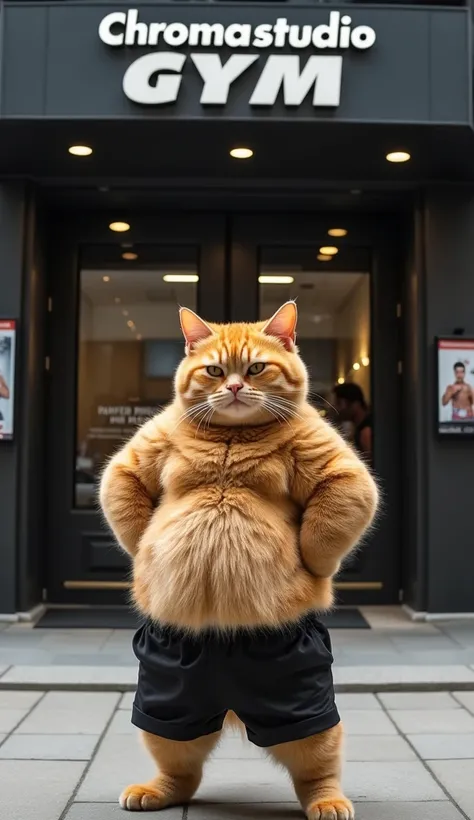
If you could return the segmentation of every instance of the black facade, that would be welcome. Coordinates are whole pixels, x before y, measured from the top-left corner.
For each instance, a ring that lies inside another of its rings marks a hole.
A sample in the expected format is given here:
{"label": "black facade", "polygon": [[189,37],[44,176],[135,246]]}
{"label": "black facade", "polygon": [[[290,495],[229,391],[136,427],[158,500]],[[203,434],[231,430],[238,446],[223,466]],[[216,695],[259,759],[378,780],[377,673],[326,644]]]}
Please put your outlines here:
{"label": "black facade", "polygon": [[[402,601],[413,610],[432,614],[473,612],[470,489],[474,442],[464,435],[439,436],[437,337],[468,339],[474,337],[474,139],[472,109],[472,9],[462,6],[278,3],[155,3],[21,2],[10,1],[1,8],[0,141],[0,322],[16,322],[14,434],[0,441],[0,613],[27,612],[43,601],[55,604],[120,603],[126,594],[128,566],[105,530],[93,505],[78,500],[82,419],[94,410],[80,407],[78,395],[91,376],[102,381],[113,346],[112,315],[95,283],[133,274],[135,261],[141,264],[144,298],[165,326],[174,309],[155,295],[154,271],[179,271],[196,283],[195,305],[210,321],[256,320],[263,309],[262,272],[298,270],[303,306],[312,273],[330,293],[327,261],[315,258],[321,246],[337,243],[339,281],[365,281],[370,292],[370,350],[360,352],[370,365],[370,386],[374,415],[374,463],[385,497],[383,514],[365,549],[340,577],[340,597],[344,603],[389,604]],[[87,347],[86,319],[93,326],[101,315],[101,336],[87,374],[79,360]],[[144,406],[161,384],[156,374],[142,378],[143,394],[133,396],[134,405]],[[131,385],[121,394],[112,376],[102,394],[123,403],[133,394]],[[232,160],[230,149],[247,145],[255,152],[250,162]],[[409,151],[411,161],[393,165],[385,160],[388,151]],[[131,224],[125,236],[111,233],[108,226],[119,219]],[[90,157],[71,156],[68,146],[92,146]],[[330,242],[327,229],[341,224],[348,235]],[[91,298],[99,307],[96,316],[86,315]],[[115,310],[122,312],[123,296],[115,296]],[[317,352],[331,349],[318,340]]]}

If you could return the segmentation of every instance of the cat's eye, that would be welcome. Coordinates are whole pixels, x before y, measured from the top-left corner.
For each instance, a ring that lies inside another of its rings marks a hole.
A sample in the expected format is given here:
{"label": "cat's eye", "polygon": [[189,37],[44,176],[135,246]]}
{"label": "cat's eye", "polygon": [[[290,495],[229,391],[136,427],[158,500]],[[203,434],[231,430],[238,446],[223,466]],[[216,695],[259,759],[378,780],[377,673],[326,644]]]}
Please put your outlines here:
{"label": "cat's eye", "polygon": [[222,377],[224,376],[224,372],[222,368],[214,365],[211,365],[206,367],[207,374],[213,377]]}
{"label": "cat's eye", "polygon": [[249,366],[247,373],[252,376],[258,375],[264,370],[266,366],[265,363],[261,362],[257,362]]}

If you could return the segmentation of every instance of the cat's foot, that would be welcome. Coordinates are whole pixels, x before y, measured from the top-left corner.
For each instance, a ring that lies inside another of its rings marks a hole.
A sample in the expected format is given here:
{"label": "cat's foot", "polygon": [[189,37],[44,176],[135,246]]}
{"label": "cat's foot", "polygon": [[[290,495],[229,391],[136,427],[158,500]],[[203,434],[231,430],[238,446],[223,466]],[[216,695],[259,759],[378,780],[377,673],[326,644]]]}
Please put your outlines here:
{"label": "cat's foot", "polygon": [[156,811],[170,805],[169,798],[157,788],[147,785],[129,785],[122,793],[119,798],[119,803],[122,809],[130,811]]}
{"label": "cat's foot", "polygon": [[307,816],[308,820],[354,820],[355,815],[352,803],[342,795],[334,799],[327,799],[317,800],[310,804],[307,810]]}

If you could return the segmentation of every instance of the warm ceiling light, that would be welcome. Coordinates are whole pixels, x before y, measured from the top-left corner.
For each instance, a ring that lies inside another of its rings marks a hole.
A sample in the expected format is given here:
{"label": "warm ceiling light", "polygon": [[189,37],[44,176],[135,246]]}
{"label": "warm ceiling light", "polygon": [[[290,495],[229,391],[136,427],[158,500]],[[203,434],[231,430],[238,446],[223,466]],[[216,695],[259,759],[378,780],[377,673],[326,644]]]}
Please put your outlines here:
{"label": "warm ceiling light", "polygon": [[230,156],[237,159],[247,159],[252,157],[254,153],[252,149],[244,147],[237,147],[230,150]]}
{"label": "warm ceiling light", "polygon": [[317,257],[318,261],[325,262],[331,261],[333,257],[333,256],[326,254],[318,254]]}
{"label": "warm ceiling light", "polygon": [[109,224],[109,229],[115,232],[125,232],[129,230],[130,228],[130,224],[126,222],[118,221],[116,221]]}
{"label": "warm ceiling light", "polygon": [[163,281],[170,283],[197,283],[199,280],[199,276],[195,274],[167,274],[163,276]]}
{"label": "warm ceiling light", "polygon": [[321,255],[327,255],[332,256],[337,254],[338,252],[338,248],[334,246],[322,246],[324,247],[320,247],[319,252]]}
{"label": "warm ceiling light", "polygon": [[386,160],[392,163],[402,163],[406,162],[410,160],[411,156],[408,152],[404,151],[395,151],[389,152],[386,156]]}
{"label": "warm ceiling light", "polygon": [[356,371],[358,371],[360,368],[360,364],[357,362],[356,361],[353,365],[353,369]]}
{"label": "warm ceiling light", "polygon": [[133,252],[125,252],[122,254],[122,258],[127,261],[133,261],[137,259],[138,258],[138,254]]}
{"label": "warm ceiling light", "polygon": [[370,360],[368,356],[367,358],[366,356],[361,358],[361,362],[364,367],[366,367],[370,364]]}
{"label": "warm ceiling light", "polygon": [[328,235],[332,236],[333,237],[345,237],[348,233],[347,229],[341,228],[332,228],[328,230]]}
{"label": "warm ceiling light", "polygon": [[115,297],[114,301],[116,304],[120,304],[121,301],[120,297]]}
{"label": "warm ceiling light", "polygon": [[341,385],[342,383],[343,385],[345,381],[344,377],[339,377],[337,381],[337,383]]}
{"label": "warm ceiling light", "polygon": [[130,328],[134,328],[135,326],[135,322],[134,324],[133,320],[128,320],[127,322],[127,326]]}
{"label": "warm ceiling light", "polygon": [[292,284],[294,281],[294,277],[290,276],[278,275],[262,275],[258,277],[259,284],[277,284],[281,285],[286,284]]}
{"label": "warm ceiling light", "polygon": [[102,278],[103,282],[107,283],[110,282],[110,276],[106,275],[105,274]]}
{"label": "warm ceiling light", "polygon": [[85,145],[73,145],[68,148],[68,152],[72,155],[80,157],[84,157],[89,156],[93,153],[93,149],[89,146]]}
{"label": "warm ceiling light", "polygon": [[129,315],[129,314],[128,310],[123,310],[122,313],[123,316],[125,317]]}
{"label": "warm ceiling light", "polygon": [[140,341],[141,341],[143,337],[142,338],[142,334],[137,334],[136,337],[137,340]]}

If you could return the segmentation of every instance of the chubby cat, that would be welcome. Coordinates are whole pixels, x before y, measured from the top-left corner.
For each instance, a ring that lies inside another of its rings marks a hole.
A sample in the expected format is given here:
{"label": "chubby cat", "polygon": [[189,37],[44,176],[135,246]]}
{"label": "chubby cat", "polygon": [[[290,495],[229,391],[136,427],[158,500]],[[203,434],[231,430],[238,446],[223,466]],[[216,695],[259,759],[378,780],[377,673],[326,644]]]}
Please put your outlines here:
{"label": "chubby cat", "polygon": [[133,557],[133,596],[146,621],[133,642],[141,666],[132,720],[143,731],[146,744],[158,764],[159,774],[151,783],[127,788],[119,798],[123,809],[152,810],[188,801],[199,786],[204,762],[219,740],[224,720],[241,719],[251,740],[288,768],[308,820],[353,820],[353,807],[339,788],[342,728],[333,697],[330,636],[315,615],[332,604],[332,580],[345,556],[357,545],[376,514],[377,488],[365,464],[307,402],[307,372],[296,348],[296,305],[289,301],[267,323],[210,325],[186,308],[179,312],[187,352],[176,373],[174,402],[145,424],[109,463],[103,475],[99,499],[106,518],[120,544]]}

